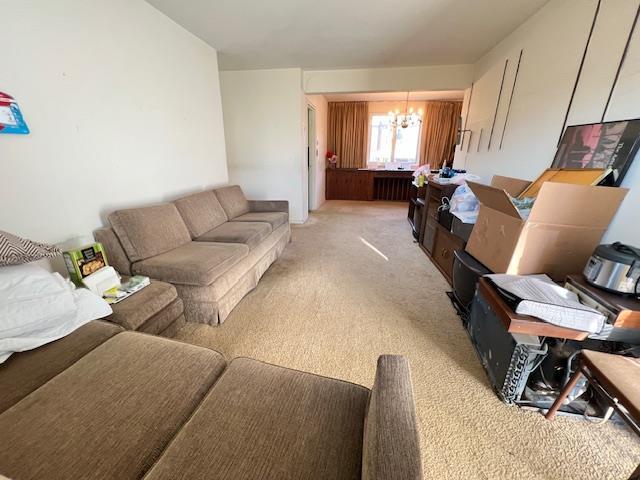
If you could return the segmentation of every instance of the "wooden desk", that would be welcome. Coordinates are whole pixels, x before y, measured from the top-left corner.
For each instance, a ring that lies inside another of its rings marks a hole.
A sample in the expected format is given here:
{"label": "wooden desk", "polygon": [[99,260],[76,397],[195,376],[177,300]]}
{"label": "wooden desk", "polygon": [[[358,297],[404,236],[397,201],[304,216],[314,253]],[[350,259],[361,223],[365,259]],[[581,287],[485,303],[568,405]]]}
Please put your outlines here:
{"label": "wooden desk", "polygon": [[513,334],[515,333],[582,341],[588,337],[589,333],[583,331],[575,330],[554,325],[531,316],[517,314],[512,310],[486,278],[480,278],[478,288],[482,294],[503,324],[507,331]]}
{"label": "wooden desk", "polygon": [[352,200],[371,201],[375,200],[396,201],[409,201],[409,191],[413,176],[413,170],[385,170],[363,169],[349,169],[327,168],[326,173],[325,194],[326,200]]}

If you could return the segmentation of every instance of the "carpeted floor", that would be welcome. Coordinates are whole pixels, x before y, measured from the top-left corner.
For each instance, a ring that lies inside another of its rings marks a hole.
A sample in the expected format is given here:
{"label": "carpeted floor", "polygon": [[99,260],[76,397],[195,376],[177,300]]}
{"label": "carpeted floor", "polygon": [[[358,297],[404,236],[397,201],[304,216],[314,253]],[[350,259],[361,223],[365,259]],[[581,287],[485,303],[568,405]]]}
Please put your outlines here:
{"label": "carpeted floor", "polygon": [[412,240],[404,204],[349,202],[328,202],[322,209],[312,214],[306,224],[293,227],[293,241],[264,276],[258,287],[239,304],[221,327],[188,324],[179,333],[179,339],[220,350],[226,357],[247,356],[290,367],[372,386],[377,356],[384,353],[405,354],[411,363],[426,479],[624,479],[640,461],[640,442],[628,429],[612,424],[592,425],[582,420],[560,417],[549,423],[539,414],[504,405],[495,396],[467,336],[445,293],[449,285]]}

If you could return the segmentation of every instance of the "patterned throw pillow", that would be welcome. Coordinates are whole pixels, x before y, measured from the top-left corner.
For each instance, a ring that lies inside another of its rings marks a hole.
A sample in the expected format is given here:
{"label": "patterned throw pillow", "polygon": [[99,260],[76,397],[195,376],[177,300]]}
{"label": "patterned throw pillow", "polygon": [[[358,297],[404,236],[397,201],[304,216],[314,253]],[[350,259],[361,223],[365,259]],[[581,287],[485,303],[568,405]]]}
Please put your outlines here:
{"label": "patterned throw pillow", "polygon": [[61,250],[55,246],[31,241],[0,230],[0,267],[4,266],[24,264],[46,258],[54,257],[61,254]]}

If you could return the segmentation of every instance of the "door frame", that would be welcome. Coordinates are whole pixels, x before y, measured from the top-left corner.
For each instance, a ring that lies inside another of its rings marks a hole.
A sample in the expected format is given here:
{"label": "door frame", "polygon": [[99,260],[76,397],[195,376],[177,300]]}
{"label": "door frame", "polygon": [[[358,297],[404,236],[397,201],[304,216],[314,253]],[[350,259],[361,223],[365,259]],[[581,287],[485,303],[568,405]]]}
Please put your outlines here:
{"label": "door frame", "polygon": [[318,152],[318,148],[316,130],[316,120],[317,114],[315,106],[308,102],[306,102],[306,108],[307,137],[306,141],[307,145],[307,170],[308,174],[307,197],[307,210],[311,211],[317,208],[316,201],[316,173]]}

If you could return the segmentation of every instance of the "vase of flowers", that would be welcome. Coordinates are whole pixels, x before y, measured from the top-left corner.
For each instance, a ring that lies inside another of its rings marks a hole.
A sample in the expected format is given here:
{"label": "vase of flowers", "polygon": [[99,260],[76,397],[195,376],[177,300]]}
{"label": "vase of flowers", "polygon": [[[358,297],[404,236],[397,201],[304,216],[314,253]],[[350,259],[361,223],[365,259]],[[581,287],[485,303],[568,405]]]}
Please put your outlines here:
{"label": "vase of flowers", "polygon": [[336,154],[329,150],[329,151],[326,152],[326,158],[328,165],[329,168],[336,168],[338,158]]}

